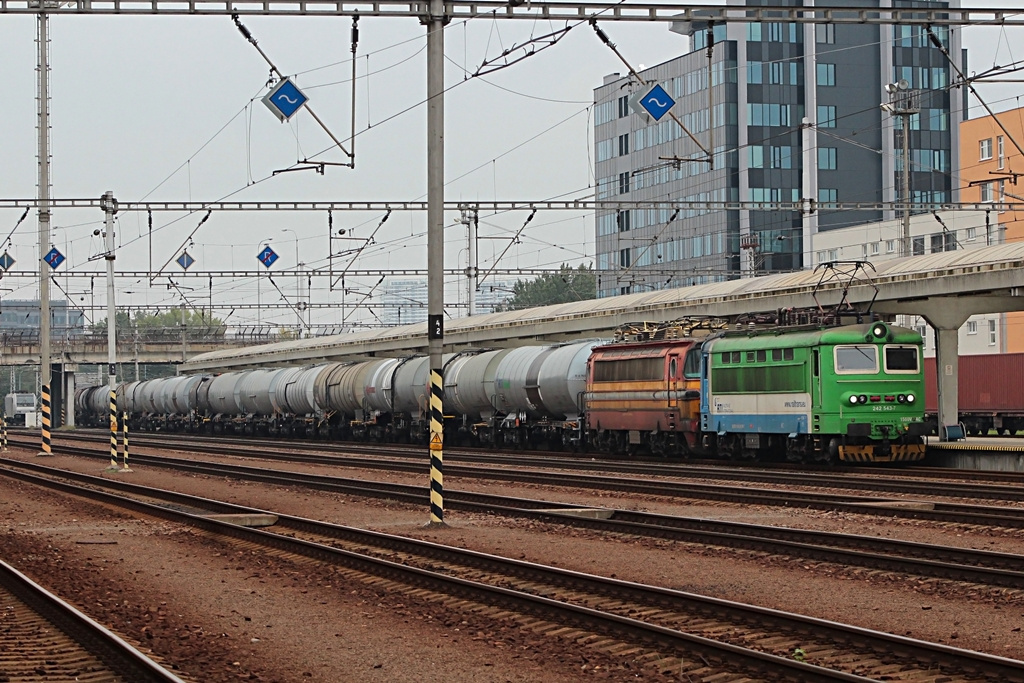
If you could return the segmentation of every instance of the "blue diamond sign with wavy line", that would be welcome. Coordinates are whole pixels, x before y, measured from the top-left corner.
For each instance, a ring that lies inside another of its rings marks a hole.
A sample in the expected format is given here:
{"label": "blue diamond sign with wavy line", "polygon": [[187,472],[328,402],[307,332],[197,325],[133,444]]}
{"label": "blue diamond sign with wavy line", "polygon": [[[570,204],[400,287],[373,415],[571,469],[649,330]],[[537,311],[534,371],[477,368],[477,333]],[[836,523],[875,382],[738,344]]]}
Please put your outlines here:
{"label": "blue diamond sign with wavy line", "polygon": [[286,78],[282,80],[263,98],[263,102],[282,123],[287,121],[308,101],[308,97],[302,93],[292,81]]}

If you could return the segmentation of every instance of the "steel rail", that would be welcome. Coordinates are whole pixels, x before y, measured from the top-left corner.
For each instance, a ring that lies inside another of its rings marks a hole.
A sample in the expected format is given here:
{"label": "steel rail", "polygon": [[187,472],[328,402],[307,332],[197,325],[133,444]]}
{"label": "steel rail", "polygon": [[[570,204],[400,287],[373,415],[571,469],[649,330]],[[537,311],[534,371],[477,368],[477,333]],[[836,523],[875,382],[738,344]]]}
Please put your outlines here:
{"label": "steel rail", "polygon": [[[594,518],[576,515],[574,511],[590,508],[577,504],[450,490],[451,508],[557,523],[609,533],[616,533],[749,550],[955,581],[965,581],[985,585],[1024,589],[1024,556],[1019,555],[865,536],[650,513],[602,507],[602,512],[611,516]],[[134,463],[200,474],[285,486],[299,486],[349,495],[390,499],[421,505],[427,500],[424,487],[209,462],[199,462],[156,456],[139,456]],[[66,478],[91,482],[92,476],[67,473]],[[45,468],[27,463],[15,465],[24,469],[43,472]]]}
{"label": "steel rail", "polygon": [[[728,671],[770,676],[772,680],[805,681],[850,681],[865,682],[871,679],[825,668],[648,623],[643,621],[515,590],[468,580],[318,543],[242,526],[177,509],[105,492],[97,487],[111,487],[111,481],[96,477],[89,487],[72,485],[53,478],[65,474],[59,472],[43,477],[0,466],[0,474],[25,482],[71,495],[199,528],[209,533],[309,558],[452,596],[557,621],[655,648],[665,648]],[[857,628],[847,636],[863,638],[875,633],[880,641],[887,637],[895,639],[886,651],[899,652],[919,643],[920,652],[933,659],[940,657],[958,670],[982,668],[1012,681],[1024,681],[1024,662],[1017,661]],[[431,544],[427,544],[451,557],[476,555],[563,577],[563,581],[591,581],[643,590],[676,592],[572,572]],[[268,513],[216,501],[173,494],[177,502],[188,497],[192,508]],[[317,524],[349,532],[359,530],[294,518],[296,524]],[[160,490],[135,487],[141,497],[160,497]],[[787,617],[806,618],[779,612],[778,623]],[[395,542],[415,542],[394,536]]]}
{"label": "steel rail", "polygon": [[[181,679],[153,661],[108,629],[54,594],[34,582],[14,567],[0,560],[0,586],[11,595],[74,642],[75,646],[94,658],[113,674],[133,683],[184,683]],[[50,661],[38,680],[56,680],[61,674],[56,664],[63,659],[58,650],[50,650],[38,655]],[[90,681],[101,672],[89,671]],[[27,647],[29,643],[21,642],[18,647]],[[16,680],[33,680],[20,678]]]}
{"label": "steel rail", "polygon": [[[907,506],[907,500],[775,489],[753,489],[749,487],[670,481],[632,480],[614,476],[588,475],[520,469],[487,469],[475,466],[449,465],[446,469],[449,476],[529,483],[550,486],[584,488],[680,498],[711,500],[760,505],[798,507],[822,510],[837,510],[860,514],[1012,528],[1024,528],[1024,508],[987,506],[926,501],[930,508]],[[147,446],[152,448],[315,464],[418,473],[422,474],[427,465],[423,462],[384,460],[373,458],[296,453],[294,449],[260,449],[257,453],[250,448],[233,449],[211,444],[200,444],[184,441],[177,445],[161,444]],[[78,454],[102,457],[98,452],[83,448]],[[54,444],[54,450],[74,448]]]}
{"label": "steel rail", "polygon": [[[616,460],[597,454],[597,458],[581,455],[573,457],[564,453],[535,451],[491,452],[469,448],[448,448],[454,460],[469,463],[522,467],[526,464],[547,469],[586,470],[614,473],[756,482],[809,487],[827,487],[946,497],[955,497],[1024,502],[1024,473],[1003,477],[1015,484],[948,482],[947,478],[968,478],[956,474],[951,477],[942,471],[911,469],[898,471],[908,477],[892,478],[896,470],[875,468],[872,475],[857,474],[862,468],[849,468],[839,471],[801,467],[796,471],[776,471],[740,466],[728,461],[712,464],[677,461],[635,462]],[[305,440],[282,440],[238,437],[187,435],[187,449],[197,450],[199,444],[211,445],[216,453],[226,453],[236,446],[249,450],[254,443],[271,447],[270,452],[294,452],[296,447],[343,455],[376,455],[418,460],[422,458],[422,448],[397,444],[342,443]],[[180,434],[141,432],[137,435],[138,445],[159,444],[182,439]],[[87,433],[76,433],[66,437],[77,440],[104,439]],[[944,480],[935,482],[912,478],[920,471]],[[974,472],[980,479],[986,474]]]}
{"label": "steel rail", "polygon": [[[667,589],[622,581],[391,535],[275,513],[276,517],[283,531],[295,531],[421,557],[480,570],[497,572],[520,583],[531,584],[531,591],[546,592],[535,585],[539,582],[562,589],[569,588],[611,600],[627,600],[663,610],[727,620],[748,629],[753,625],[774,634],[780,631],[799,636],[799,642],[813,645],[815,640],[888,657],[894,656],[929,670],[940,666],[946,675],[955,672],[967,677],[982,674],[1010,681],[1024,681],[1024,662],[789,613]],[[353,558],[362,567],[379,563],[392,572],[396,567],[418,574],[424,570],[305,540],[237,526],[90,488],[81,488],[52,479],[4,469],[4,474],[26,481],[199,526],[207,530],[321,560],[340,561],[349,566]],[[75,473],[74,478],[90,481],[91,486],[110,488],[148,498],[167,498],[178,506],[241,513],[267,514],[267,511]],[[686,644],[710,647],[720,657],[720,646],[727,645],[727,652],[749,661],[752,651],[702,637],[674,632],[659,626],[627,619],[630,634],[651,638],[651,627],[655,634],[683,636]],[[837,680],[870,680],[852,674],[816,666],[800,680]],[[575,605],[540,597],[543,605],[555,608],[564,619],[567,606],[577,619],[580,615]],[[451,580],[456,586],[491,589],[489,585],[442,575],[448,592]],[[589,619],[610,617],[621,626],[623,617],[596,610],[584,610]],[[758,667],[777,659],[787,663],[793,660],[765,655],[773,659],[752,658]],[[63,478],[69,473],[52,469],[50,476]],[[408,577],[388,576],[407,583]],[[522,599],[521,593],[513,596],[517,603]]]}

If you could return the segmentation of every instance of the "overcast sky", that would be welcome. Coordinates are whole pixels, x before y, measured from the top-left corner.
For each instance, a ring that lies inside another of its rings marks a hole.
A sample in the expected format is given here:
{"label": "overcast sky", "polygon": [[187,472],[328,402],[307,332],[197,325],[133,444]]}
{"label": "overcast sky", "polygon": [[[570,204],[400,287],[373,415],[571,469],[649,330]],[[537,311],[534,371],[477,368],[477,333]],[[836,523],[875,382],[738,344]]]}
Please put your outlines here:
{"label": "overcast sky", "polygon": [[[51,55],[52,197],[93,198],[110,189],[120,201],[312,200],[401,201],[426,199],[425,30],[413,19],[361,19],[356,104],[356,169],[328,168],[323,176],[312,171],[272,174],[332,146],[306,111],[281,125],[261,103],[269,73],[267,65],[227,17],[129,17],[65,15],[50,18]],[[559,29],[564,25],[482,19],[451,22],[446,29],[446,198],[451,201],[589,198],[593,189],[591,94],[607,73],[625,71],[622,64],[585,23],[574,28],[558,43],[517,64],[477,79],[464,76],[514,45]],[[350,116],[350,19],[243,17],[243,21],[284,74],[295,74],[314,110],[339,139],[348,139]],[[298,261],[326,268],[328,216],[321,213],[214,213],[193,238],[194,271],[256,270],[259,247],[266,238],[281,257],[271,272],[289,271]],[[36,196],[36,18],[0,15],[0,61],[5,67],[5,106],[0,109],[0,197],[10,199]],[[539,213],[500,265],[504,267],[553,267],[562,262],[583,263],[593,259],[593,218],[589,214]],[[354,268],[425,268],[425,214],[395,212]],[[69,258],[57,272],[103,270],[102,241],[91,233],[103,222],[99,211],[55,210],[52,242]],[[688,41],[662,23],[602,22],[603,29],[633,64],[651,66],[688,51]],[[1020,29],[977,28],[963,33],[974,70],[1011,62]],[[150,259],[146,214],[121,214],[117,226],[117,270],[148,270]],[[155,213],[152,261],[156,269],[174,257],[202,215]],[[135,308],[182,301],[163,276],[156,284],[123,280],[118,304]],[[267,282],[215,280],[213,300],[221,308],[239,301],[280,301]],[[36,269],[37,218],[34,210],[12,236],[13,271]],[[528,214],[481,215],[481,236],[510,238]],[[446,215],[446,266],[465,267],[465,231]],[[334,227],[368,237],[382,213],[334,214]],[[36,298],[38,282],[5,277],[0,298]],[[1015,107],[1019,84],[982,89],[997,110]],[[295,322],[292,312],[235,312],[229,322]],[[197,306],[207,300],[206,281],[177,279]],[[508,241],[481,240],[481,266],[487,269]],[[22,211],[0,208],[0,239],[14,227]],[[75,299],[92,300],[87,279],[66,281]],[[313,314],[313,322],[337,324],[341,313],[324,311]],[[327,301],[326,280],[314,281],[313,301]],[[377,279],[349,280],[349,286],[365,292]],[[293,297],[294,279],[276,277],[285,294]],[[102,279],[96,283],[96,305],[106,304]],[[341,152],[330,151],[315,158],[342,162]],[[176,276],[181,269],[173,262],[164,272]],[[334,242],[336,252],[355,242]]]}

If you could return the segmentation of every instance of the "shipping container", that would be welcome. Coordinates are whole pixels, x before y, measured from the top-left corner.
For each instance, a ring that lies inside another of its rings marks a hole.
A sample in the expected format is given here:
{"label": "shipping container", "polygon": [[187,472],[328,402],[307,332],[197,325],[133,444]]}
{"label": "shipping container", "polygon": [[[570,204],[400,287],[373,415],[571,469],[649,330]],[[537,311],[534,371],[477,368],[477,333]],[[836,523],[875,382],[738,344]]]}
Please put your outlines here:
{"label": "shipping container", "polygon": [[[986,434],[990,429],[1002,433],[1013,433],[1024,428],[1024,353],[961,355],[958,361],[958,402],[959,420],[971,434]],[[936,425],[938,401],[937,392],[936,358],[925,358],[926,412]]]}

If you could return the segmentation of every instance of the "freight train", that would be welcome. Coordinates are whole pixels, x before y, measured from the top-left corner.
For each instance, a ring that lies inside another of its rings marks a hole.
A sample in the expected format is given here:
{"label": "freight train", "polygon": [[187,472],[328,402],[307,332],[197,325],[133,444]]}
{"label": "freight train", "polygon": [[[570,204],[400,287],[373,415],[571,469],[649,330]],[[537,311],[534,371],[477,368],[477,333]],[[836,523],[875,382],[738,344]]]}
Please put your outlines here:
{"label": "freight train", "polygon": [[[1024,353],[961,355],[958,360],[958,416],[966,434],[973,435],[985,435],[993,431],[1000,435],[1013,435],[1024,429]],[[938,400],[936,384],[936,358],[926,358],[925,362],[926,382],[926,414],[931,433],[936,430]]]}
{"label": "freight train", "polygon": [[[445,444],[600,452],[622,455],[644,452],[670,457],[703,456],[737,459],[784,459],[807,462],[909,462],[924,458],[924,386],[921,337],[917,332],[879,321],[857,324],[753,327],[729,330],[721,320],[685,320],[656,325],[645,323],[619,329],[616,340],[485,350],[476,349],[443,356]],[[428,357],[409,357],[166,378],[118,385],[117,405],[129,413],[133,428],[152,431],[257,434],[425,444],[428,434]],[[105,425],[110,404],[107,386],[78,390],[75,403],[84,424]]]}

